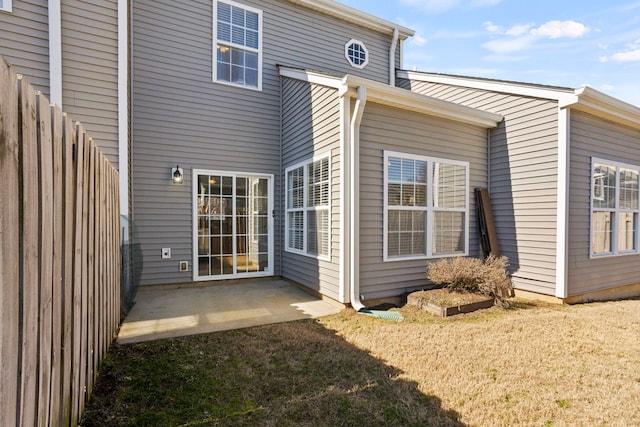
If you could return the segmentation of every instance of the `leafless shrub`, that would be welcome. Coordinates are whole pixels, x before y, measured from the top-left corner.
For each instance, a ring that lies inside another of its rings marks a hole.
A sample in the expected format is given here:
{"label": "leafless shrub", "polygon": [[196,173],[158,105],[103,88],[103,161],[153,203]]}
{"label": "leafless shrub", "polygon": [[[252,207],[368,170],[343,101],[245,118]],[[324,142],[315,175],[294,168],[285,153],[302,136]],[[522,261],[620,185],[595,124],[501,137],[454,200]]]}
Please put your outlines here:
{"label": "leafless shrub", "polygon": [[504,256],[500,257],[491,255],[484,261],[476,258],[462,257],[457,257],[449,259],[443,259],[438,262],[429,265],[427,277],[432,282],[454,290],[481,293],[495,298],[497,304],[505,304],[504,299],[513,296],[513,289],[507,269],[508,265],[508,258]]}

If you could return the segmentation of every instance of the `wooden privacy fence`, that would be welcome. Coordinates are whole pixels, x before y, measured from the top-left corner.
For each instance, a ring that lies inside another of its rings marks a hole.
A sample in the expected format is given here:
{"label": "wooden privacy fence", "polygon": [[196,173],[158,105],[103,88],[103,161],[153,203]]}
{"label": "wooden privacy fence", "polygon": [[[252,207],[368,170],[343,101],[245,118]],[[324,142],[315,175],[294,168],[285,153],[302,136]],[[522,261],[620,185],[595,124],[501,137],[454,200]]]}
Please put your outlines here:
{"label": "wooden privacy fence", "polygon": [[13,71],[0,56],[0,328],[2,335],[0,351],[0,426],[43,426],[76,425],[93,386],[99,364],[112,341],[120,320],[120,253],[118,173],[90,140],[80,124],[73,124],[71,119]]}

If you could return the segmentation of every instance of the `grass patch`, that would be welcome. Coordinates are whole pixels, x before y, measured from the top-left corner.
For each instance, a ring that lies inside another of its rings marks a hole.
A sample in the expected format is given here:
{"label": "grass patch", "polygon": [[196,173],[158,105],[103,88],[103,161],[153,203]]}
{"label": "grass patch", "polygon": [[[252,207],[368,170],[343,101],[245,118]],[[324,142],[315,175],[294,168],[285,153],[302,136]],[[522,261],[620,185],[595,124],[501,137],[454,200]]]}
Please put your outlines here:
{"label": "grass patch", "polygon": [[298,322],[129,345],[114,345],[102,368],[96,388],[81,426],[176,426],[231,425],[293,426],[304,425],[393,425],[460,425],[454,412],[443,410],[439,399],[420,392],[414,383],[401,377],[401,372],[348,343],[316,321],[307,320]]}
{"label": "grass patch", "polygon": [[400,309],[406,320],[399,324],[357,314],[349,310],[325,318],[130,345],[114,345],[102,367],[81,426],[177,426],[262,425],[266,426],[413,425],[455,426],[472,425],[512,426],[517,425],[640,425],[640,300],[567,306],[557,306],[518,300],[509,309],[495,308],[448,318],[439,318],[410,307]]}

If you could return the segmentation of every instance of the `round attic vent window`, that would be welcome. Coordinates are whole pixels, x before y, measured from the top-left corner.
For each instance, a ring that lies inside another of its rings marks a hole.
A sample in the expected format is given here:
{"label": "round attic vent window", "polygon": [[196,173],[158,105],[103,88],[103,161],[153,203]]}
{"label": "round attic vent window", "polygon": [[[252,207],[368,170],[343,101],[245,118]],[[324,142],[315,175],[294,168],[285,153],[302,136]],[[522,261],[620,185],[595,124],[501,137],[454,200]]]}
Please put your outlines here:
{"label": "round attic vent window", "polygon": [[354,39],[352,39],[345,44],[345,57],[353,67],[357,68],[362,69],[368,64],[369,58],[367,49],[363,43]]}

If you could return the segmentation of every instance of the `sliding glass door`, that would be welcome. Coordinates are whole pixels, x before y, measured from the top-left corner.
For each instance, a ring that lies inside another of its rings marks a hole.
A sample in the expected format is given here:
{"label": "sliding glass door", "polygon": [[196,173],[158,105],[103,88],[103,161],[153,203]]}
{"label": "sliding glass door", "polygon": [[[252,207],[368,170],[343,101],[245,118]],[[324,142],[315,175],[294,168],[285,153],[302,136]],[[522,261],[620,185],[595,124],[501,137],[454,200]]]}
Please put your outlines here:
{"label": "sliding glass door", "polygon": [[273,224],[271,212],[273,212],[272,176],[197,170],[194,173],[194,260],[194,280],[206,280],[273,275]]}

